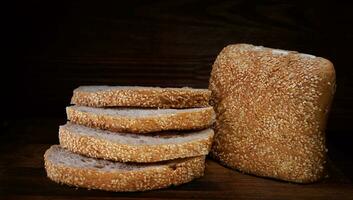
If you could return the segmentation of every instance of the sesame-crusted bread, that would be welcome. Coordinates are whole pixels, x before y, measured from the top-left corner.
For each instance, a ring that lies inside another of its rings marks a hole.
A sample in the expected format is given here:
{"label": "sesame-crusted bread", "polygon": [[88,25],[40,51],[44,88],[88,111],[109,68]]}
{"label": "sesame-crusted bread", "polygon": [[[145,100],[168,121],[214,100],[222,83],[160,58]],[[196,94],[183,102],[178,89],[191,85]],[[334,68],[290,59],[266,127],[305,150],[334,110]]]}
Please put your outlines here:
{"label": "sesame-crusted bread", "polygon": [[84,106],[97,107],[110,107],[114,106],[125,107],[138,107],[161,108],[180,108],[201,107],[205,107],[209,106],[209,101],[211,93],[208,89],[196,89],[187,87],[179,88],[143,87],[139,86],[81,86],[74,90],[71,102],[73,104]]}
{"label": "sesame-crusted bread", "polygon": [[157,133],[145,135],[128,133],[121,133],[99,130],[101,129],[94,129],[83,126],[70,123],[60,126],[59,133],[59,138],[61,146],[70,150],[70,151],[92,157],[124,162],[155,162],[180,158],[200,156],[208,154],[210,150],[214,133],[212,129],[207,129],[199,131],[183,133]]}
{"label": "sesame-crusted bread", "polygon": [[211,75],[209,88],[212,92],[211,102],[214,106],[217,115],[214,144],[211,151],[212,156],[225,165],[252,174],[295,182],[305,183],[319,180],[324,176],[326,159],[325,130],[328,113],[335,89],[335,71],[331,62],[326,59],[296,52],[261,47],[245,44],[239,44],[226,46],[218,56],[214,63]]}
{"label": "sesame-crusted bread", "polygon": [[207,128],[211,126],[215,119],[215,114],[212,107],[181,109],[151,109],[129,108],[96,108],[81,106],[71,106],[66,108],[68,120],[74,123],[94,128],[98,128],[117,132],[144,133],[172,130],[197,130]]}
{"label": "sesame-crusted bread", "polygon": [[110,191],[141,191],[164,188],[169,186],[182,184],[190,181],[196,178],[203,176],[205,165],[205,156],[194,157],[156,163],[141,164],[131,163],[123,163],[97,159],[86,157],[69,151],[57,145],[54,145],[46,151],[44,157],[45,167],[48,177],[52,180],[56,182],[73,186],[94,189],[98,189]]}

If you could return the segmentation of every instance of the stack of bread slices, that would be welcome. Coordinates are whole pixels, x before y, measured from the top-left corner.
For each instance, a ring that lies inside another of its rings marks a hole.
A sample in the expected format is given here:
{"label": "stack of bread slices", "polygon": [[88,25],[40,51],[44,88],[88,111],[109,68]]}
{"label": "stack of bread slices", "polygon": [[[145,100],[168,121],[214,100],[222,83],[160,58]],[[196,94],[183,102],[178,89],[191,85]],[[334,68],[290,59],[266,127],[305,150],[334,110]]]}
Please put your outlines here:
{"label": "stack of bread slices", "polygon": [[66,107],[68,122],[59,128],[59,137],[60,145],[54,145],[46,151],[44,157],[47,174],[53,181],[79,187],[112,191],[139,191],[163,188],[188,182],[203,175],[205,166],[205,157],[210,150],[214,133],[210,127],[215,120],[215,114],[213,108],[208,105],[211,93],[208,89],[176,88],[136,87],[108,86],[82,86],[74,90],[71,103],[75,105]]}

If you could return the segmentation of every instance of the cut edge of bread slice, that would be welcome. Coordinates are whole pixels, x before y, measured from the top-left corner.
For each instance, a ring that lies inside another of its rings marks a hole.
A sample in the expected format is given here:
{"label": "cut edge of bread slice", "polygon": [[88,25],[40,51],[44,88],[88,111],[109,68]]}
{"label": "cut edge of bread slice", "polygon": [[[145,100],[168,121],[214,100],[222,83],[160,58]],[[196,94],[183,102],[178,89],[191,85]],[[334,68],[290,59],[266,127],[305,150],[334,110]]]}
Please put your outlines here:
{"label": "cut edge of bread slice", "polygon": [[74,90],[71,102],[73,104],[82,106],[99,107],[133,107],[166,108],[180,108],[203,107],[209,106],[209,100],[212,93],[207,89],[196,89],[187,87],[179,88],[142,87],[141,86],[80,86]]}
{"label": "cut edge of bread slice", "polygon": [[141,191],[165,188],[174,185],[178,185],[189,182],[196,178],[203,177],[205,165],[205,156],[186,158],[163,162],[143,164],[127,163],[114,162],[86,157],[69,151],[57,145],[54,145],[45,152],[44,159],[47,176],[52,180],[56,182],[73,186],[91,189],[99,189],[109,191]]}
{"label": "cut edge of bread slice", "polygon": [[138,134],[113,132],[90,128],[80,125],[70,123],[60,126],[59,133],[60,146],[68,149],[73,152],[85,155],[91,157],[124,162],[155,162],[180,158],[200,156],[208,154],[210,150],[214,133],[212,129],[183,133],[158,133],[146,135]]}
{"label": "cut edge of bread slice", "polygon": [[213,107],[182,109],[151,109],[119,108],[96,108],[81,106],[71,106],[66,108],[67,116],[68,120],[74,123],[94,128],[99,128],[104,130],[108,130],[116,132],[145,133],[174,130],[199,130],[210,127],[215,122],[215,115]]}

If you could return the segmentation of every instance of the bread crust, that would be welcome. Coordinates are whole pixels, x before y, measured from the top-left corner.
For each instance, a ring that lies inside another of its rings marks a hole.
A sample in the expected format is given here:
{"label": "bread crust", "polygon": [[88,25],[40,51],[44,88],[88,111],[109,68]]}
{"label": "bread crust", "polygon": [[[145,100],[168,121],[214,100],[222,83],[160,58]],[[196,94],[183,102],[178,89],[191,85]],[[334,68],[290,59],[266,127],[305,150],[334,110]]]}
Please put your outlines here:
{"label": "bread crust", "polygon": [[192,141],[170,144],[137,145],[114,142],[108,140],[87,135],[80,134],[61,126],[59,130],[59,140],[61,146],[73,152],[95,158],[101,158],[109,160],[125,162],[155,162],[175,159],[178,158],[192,157],[206,155],[209,153],[212,143],[213,138],[213,130],[209,129],[212,133],[208,137],[196,139]]}
{"label": "bread crust", "polygon": [[189,182],[194,179],[203,176],[205,165],[205,156],[189,158],[173,161],[161,166],[135,170],[125,171],[118,171],[114,172],[97,170],[97,169],[82,168],[64,165],[55,163],[48,159],[48,149],[44,156],[45,167],[48,177],[55,182],[83,188],[120,192],[118,191],[143,191],[164,188],[174,185],[178,185]]}
{"label": "bread crust", "polygon": [[247,173],[289,181],[301,183],[307,183],[317,181],[324,177],[326,161],[325,130],[328,114],[335,89],[335,71],[331,62],[325,59],[295,52],[278,50],[262,47],[257,47],[246,44],[238,44],[226,46],[218,56],[213,66],[209,88],[212,92],[212,101],[214,105],[217,117],[215,129],[215,140],[211,152],[212,156],[223,164]]}
{"label": "bread crust", "polygon": [[114,116],[110,115],[98,114],[91,112],[85,112],[78,110],[75,106],[71,106],[66,108],[67,116],[70,121],[74,123],[94,128],[99,128],[104,130],[108,130],[118,132],[141,133],[146,133],[162,131],[173,130],[199,130],[210,127],[214,123],[215,119],[215,114],[213,108],[211,107],[204,108],[191,111],[180,112],[172,114],[165,114],[156,116],[138,117]]}
{"label": "bread crust", "polygon": [[212,92],[207,89],[194,89],[186,87],[182,88],[170,88],[148,87],[117,88],[106,86],[106,88],[98,91],[84,91],[80,87],[74,90],[71,102],[73,104],[84,106],[97,107],[109,107],[113,106],[134,107],[168,108],[180,108],[203,107],[209,106],[209,100]]}

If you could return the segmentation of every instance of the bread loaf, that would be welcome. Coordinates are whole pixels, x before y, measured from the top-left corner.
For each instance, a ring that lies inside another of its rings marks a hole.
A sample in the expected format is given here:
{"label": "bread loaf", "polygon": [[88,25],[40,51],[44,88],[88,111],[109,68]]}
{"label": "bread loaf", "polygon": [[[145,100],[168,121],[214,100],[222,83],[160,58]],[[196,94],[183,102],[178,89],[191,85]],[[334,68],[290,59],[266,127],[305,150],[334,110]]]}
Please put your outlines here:
{"label": "bread loaf", "polygon": [[59,132],[59,138],[61,146],[70,150],[70,151],[92,157],[124,162],[155,162],[179,158],[200,156],[207,155],[210,150],[214,133],[212,129],[205,129],[205,130],[180,133],[166,132],[168,133],[156,133],[143,135],[139,134],[113,132],[90,128],[79,125],[69,123],[60,127]]}
{"label": "bread loaf", "polygon": [[335,72],[332,63],[326,59],[296,52],[268,48],[244,44],[238,44],[225,47],[218,56],[214,63],[211,75],[209,88],[212,92],[211,100],[216,112],[215,139],[211,155],[225,165],[247,173],[290,181],[303,183],[317,181],[324,176],[326,159],[325,130],[327,118],[335,88]]}
{"label": "bread loaf", "polygon": [[82,106],[99,107],[111,107],[115,106],[124,107],[138,107],[161,108],[180,108],[203,107],[209,106],[209,101],[211,92],[206,89],[197,89],[185,87],[183,88],[170,88],[150,87],[128,86],[82,86],[74,90],[73,96],[70,103]]}
{"label": "bread loaf", "polygon": [[141,133],[146,133],[173,130],[198,130],[210,127],[214,123],[215,117],[213,107],[182,109],[156,109],[124,108],[96,108],[81,106],[71,106],[66,108],[68,120],[74,123],[94,128],[98,128],[118,132]]}
{"label": "bread loaf", "polygon": [[205,166],[205,156],[187,158],[157,163],[138,164],[114,162],[86,157],[78,154],[73,153],[54,144],[50,149],[47,150],[44,156],[44,162],[47,175],[50,179],[56,182],[73,186],[94,189],[98,189],[110,191],[142,191],[163,188],[188,182],[203,175]]}

